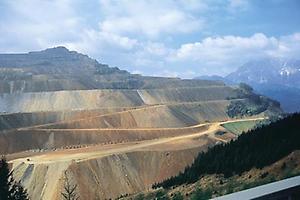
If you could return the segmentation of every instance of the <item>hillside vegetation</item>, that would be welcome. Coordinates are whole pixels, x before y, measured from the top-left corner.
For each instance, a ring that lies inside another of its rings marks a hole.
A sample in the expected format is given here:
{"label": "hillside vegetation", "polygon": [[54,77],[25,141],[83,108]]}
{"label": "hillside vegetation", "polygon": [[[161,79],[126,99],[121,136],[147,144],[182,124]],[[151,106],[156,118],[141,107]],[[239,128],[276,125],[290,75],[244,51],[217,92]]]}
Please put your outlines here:
{"label": "hillside vegetation", "polygon": [[180,185],[186,183],[192,183],[197,181],[203,174],[224,174],[225,177],[229,177],[235,174],[240,174],[253,168],[262,168],[271,164],[282,158],[292,152],[300,149],[300,139],[299,128],[300,114],[294,114],[283,119],[265,126],[252,130],[245,134],[240,135],[237,140],[224,144],[214,146],[205,153],[200,153],[197,157],[192,165],[187,167],[184,172],[174,177],[169,178],[161,183],[155,184],[154,187],[161,187],[168,188],[172,186]]}
{"label": "hillside vegetation", "polygon": [[236,117],[251,116],[256,115],[267,110],[272,110],[276,109],[280,107],[280,103],[267,97],[254,93],[253,88],[250,86],[246,84],[242,83],[240,83],[238,88],[237,91],[238,92],[240,97],[247,99],[244,101],[233,101],[228,107],[227,112],[228,116],[233,117],[231,118]]}
{"label": "hillside vegetation", "polygon": [[239,135],[250,130],[254,129],[262,125],[269,123],[269,120],[252,120],[254,121],[250,121],[232,122],[223,124],[222,126],[229,131],[237,135]]}
{"label": "hillside vegetation", "polygon": [[[300,150],[295,151],[271,165],[265,167],[261,169],[252,169],[240,175],[236,175],[226,178],[222,175],[218,174],[206,175],[202,176],[197,182],[189,184],[184,184],[179,186],[166,189],[161,188],[145,192],[127,196],[126,195],[119,198],[125,200],[137,200],[139,199],[150,200],[160,197],[157,199],[188,200],[206,200],[220,196],[247,189],[270,183],[275,181],[279,181],[288,178],[300,175]],[[294,199],[299,199],[299,195]]]}

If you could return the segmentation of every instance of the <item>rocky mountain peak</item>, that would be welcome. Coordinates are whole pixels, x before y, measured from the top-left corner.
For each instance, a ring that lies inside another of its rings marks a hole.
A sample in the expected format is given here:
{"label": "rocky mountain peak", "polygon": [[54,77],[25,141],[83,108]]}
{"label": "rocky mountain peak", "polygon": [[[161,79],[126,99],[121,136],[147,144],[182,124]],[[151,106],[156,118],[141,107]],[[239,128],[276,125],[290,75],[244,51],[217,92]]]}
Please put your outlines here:
{"label": "rocky mountain peak", "polygon": [[270,82],[270,84],[274,84],[273,83],[286,85],[295,84],[290,82],[297,80],[300,75],[300,60],[291,59],[271,58],[264,58],[266,59],[254,60],[250,61],[241,66],[238,70],[228,75],[226,78],[233,81],[238,82],[248,82],[253,84],[264,83]]}
{"label": "rocky mountain peak", "polygon": [[[69,54],[72,52],[70,51],[65,47],[63,46],[56,46],[58,47],[49,48],[42,51],[36,52],[38,53],[51,54],[64,55]],[[35,52],[29,52],[32,53],[37,53]],[[72,51],[75,53],[78,53],[74,51]]]}

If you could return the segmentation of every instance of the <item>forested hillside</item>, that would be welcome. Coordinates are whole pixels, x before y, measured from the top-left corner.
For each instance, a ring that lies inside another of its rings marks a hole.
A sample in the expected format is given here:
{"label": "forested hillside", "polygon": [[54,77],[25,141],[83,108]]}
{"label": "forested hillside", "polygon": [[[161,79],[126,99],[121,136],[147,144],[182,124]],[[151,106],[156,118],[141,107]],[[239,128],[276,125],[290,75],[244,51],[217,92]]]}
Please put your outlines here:
{"label": "forested hillside", "polygon": [[238,137],[238,139],[225,144],[216,145],[204,153],[199,154],[192,165],[186,168],[183,173],[157,184],[153,185],[154,188],[159,187],[169,188],[169,187],[183,184],[196,182],[202,175],[209,174],[224,174],[225,178],[236,174],[240,174],[253,168],[262,168],[271,164],[286,156],[292,152],[300,149],[300,113],[289,116],[276,122],[270,124],[250,131]]}

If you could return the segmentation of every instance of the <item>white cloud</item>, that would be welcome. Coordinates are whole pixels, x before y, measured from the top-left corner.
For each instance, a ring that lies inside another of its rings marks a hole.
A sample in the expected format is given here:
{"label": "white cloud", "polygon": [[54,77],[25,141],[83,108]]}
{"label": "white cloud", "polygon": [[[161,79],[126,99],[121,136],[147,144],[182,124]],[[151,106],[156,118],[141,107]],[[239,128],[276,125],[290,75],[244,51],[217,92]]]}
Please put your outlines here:
{"label": "white cloud", "polygon": [[280,37],[280,38],[278,41],[278,48],[273,50],[268,51],[269,55],[276,57],[291,57],[298,58],[299,60],[300,50],[300,33],[293,33],[295,34]]}
{"label": "white cloud", "polygon": [[111,50],[113,48],[117,48],[126,51],[132,50],[138,43],[137,40],[128,38],[129,37],[123,37],[118,35],[105,32],[97,31],[93,29],[87,29],[80,33],[81,38],[78,42],[74,43],[70,43],[69,45],[73,44],[77,44],[79,46],[75,47],[74,45],[74,48],[79,49],[81,45],[86,46],[85,52],[86,51],[90,51],[95,48],[95,51],[107,50]]}
{"label": "white cloud", "polygon": [[254,54],[259,54],[265,50],[277,48],[278,42],[274,37],[268,38],[262,33],[257,33],[250,37],[229,36],[219,37],[211,38],[213,37],[208,37],[199,42],[184,44],[177,50],[173,56],[174,59],[184,59],[201,60],[204,58],[211,60],[222,59],[226,60],[235,54],[245,52],[247,56]]}
{"label": "white cloud", "polygon": [[171,63],[189,63],[192,69],[193,68],[198,66],[198,71],[205,72],[206,69],[210,69],[209,72],[210,74],[214,73],[218,74],[227,73],[233,70],[240,65],[252,59],[258,59],[264,57],[281,57],[285,58],[290,57],[296,57],[300,52],[300,34],[296,33],[292,35],[285,36],[278,38],[272,37],[268,37],[262,33],[257,33],[249,37],[230,36],[216,37],[208,37],[199,42],[183,44],[181,47],[171,53],[168,59]]}
{"label": "white cloud", "polygon": [[18,0],[14,1],[4,1],[6,16],[0,16],[2,19],[0,23],[0,32],[1,36],[0,43],[0,51],[23,51],[44,48],[58,44],[62,42],[69,42],[78,39],[78,30],[82,29],[81,22],[81,18],[77,16],[71,6],[72,1],[68,0],[41,1],[37,0],[28,1],[22,0]]}
{"label": "white cloud", "polygon": [[249,5],[250,5],[249,0],[229,0],[228,9],[231,11],[237,11],[244,10],[248,9]]}
{"label": "white cloud", "polygon": [[158,37],[165,33],[169,34],[188,33],[202,28],[204,24],[204,19],[194,17],[189,10],[194,9],[200,10],[202,4],[190,0],[191,4],[171,0],[161,1],[156,0],[152,1],[147,0],[135,1],[122,0],[118,1],[113,1],[101,0],[101,9],[104,14],[104,20],[99,23],[101,31],[118,34],[137,34],[152,38]]}
{"label": "white cloud", "polygon": [[[201,14],[211,9],[211,1],[185,0],[142,0],[138,1],[124,0],[98,0],[91,5],[94,9],[92,13],[84,13],[80,3],[86,4],[86,1],[56,0],[48,1],[34,0],[30,1],[22,0],[5,0],[0,2],[0,17],[0,52],[23,52],[42,49],[60,45],[64,45],[71,49],[87,54],[110,65],[149,75],[192,77],[202,74],[225,74],[230,72],[240,65],[249,60],[267,56],[280,57],[296,57],[300,55],[300,33],[278,37],[270,37],[262,33],[258,33],[245,37],[231,35],[225,36],[211,37],[195,40],[197,36],[206,31],[208,21]],[[241,10],[249,7],[249,2],[244,0],[229,0],[225,4],[219,3],[214,8],[224,6],[224,10],[231,9]]]}

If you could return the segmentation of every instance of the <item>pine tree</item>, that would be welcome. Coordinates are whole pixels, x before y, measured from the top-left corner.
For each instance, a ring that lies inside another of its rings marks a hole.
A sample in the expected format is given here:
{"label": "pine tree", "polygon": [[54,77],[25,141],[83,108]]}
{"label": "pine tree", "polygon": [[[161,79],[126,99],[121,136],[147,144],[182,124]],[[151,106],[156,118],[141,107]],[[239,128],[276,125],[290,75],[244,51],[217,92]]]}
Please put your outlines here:
{"label": "pine tree", "polygon": [[7,200],[10,195],[9,191],[10,189],[11,182],[9,181],[10,177],[10,175],[8,165],[6,161],[5,157],[2,157],[0,161],[0,199]]}
{"label": "pine tree", "polygon": [[5,157],[2,157],[0,161],[0,200],[29,200],[26,190],[23,188],[20,182],[15,182],[11,172],[9,172],[9,169],[8,164],[6,161]]}
{"label": "pine tree", "polygon": [[65,177],[64,192],[61,193],[61,194],[65,200],[78,200],[79,198],[79,197],[76,192],[77,186],[77,184],[73,185],[71,184],[67,174],[67,171],[65,171]]}
{"label": "pine tree", "polygon": [[10,199],[15,200],[29,200],[29,198],[28,198],[26,190],[23,188],[20,182],[15,182],[12,188],[13,188],[11,192],[12,192],[11,196],[13,197]]}

